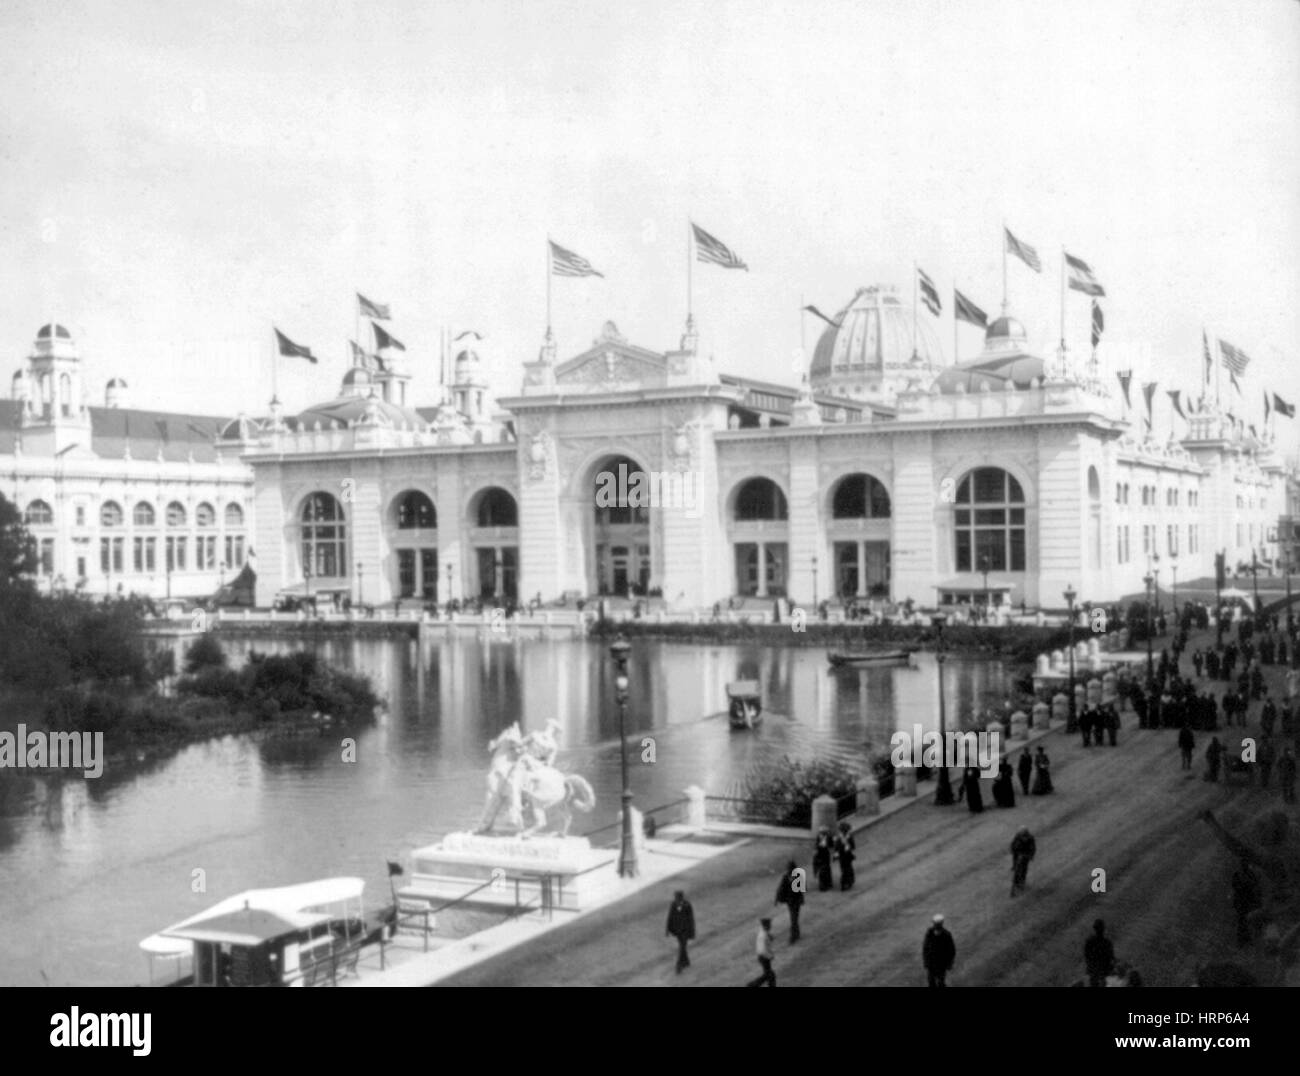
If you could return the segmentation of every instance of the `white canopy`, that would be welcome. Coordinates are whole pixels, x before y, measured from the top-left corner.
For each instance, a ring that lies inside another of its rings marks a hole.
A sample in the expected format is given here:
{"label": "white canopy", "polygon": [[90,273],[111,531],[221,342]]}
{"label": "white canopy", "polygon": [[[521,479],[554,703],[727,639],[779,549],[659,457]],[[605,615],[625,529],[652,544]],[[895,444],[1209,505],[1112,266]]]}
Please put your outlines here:
{"label": "white canopy", "polygon": [[148,956],[178,958],[192,953],[192,940],[167,936],[172,932],[213,917],[240,910],[245,907],[291,916],[301,912],[323,911],[354,900],[360,904],[365,881],[357,877],[335,877],[289,886],[245,891],[221,901],[202,912],[172,925],[142,941],[139,946]]}

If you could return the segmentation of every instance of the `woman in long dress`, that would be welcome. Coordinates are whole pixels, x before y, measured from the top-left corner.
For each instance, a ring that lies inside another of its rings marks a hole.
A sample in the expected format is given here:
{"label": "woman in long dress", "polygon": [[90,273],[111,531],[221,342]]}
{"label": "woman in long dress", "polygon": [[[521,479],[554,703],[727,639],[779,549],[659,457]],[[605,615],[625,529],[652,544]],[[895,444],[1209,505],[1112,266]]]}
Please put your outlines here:
{"label": "woman in long dress", "polygon": [[835,840],[835,847],[841,871],[841,890],[845,891],[851,888],[855,881],[855,872],[853,864],[855,859],[855,842],[849,822],[841,822],[839,827],[840,831]]}
{"label": "woman in long dress", "polygon": [[965,768],[962,782],[959,793],[959,799],[964,798],[971,813],[979,813],[983,811],[984,807],[980,783],[980,771],[977,767],[969,766]]}
{"label": "woman in long dress", "polygon": [[1013,780],[1014,776],[1014,770],[1010,763],[1004,757],[999,766],[999,775],[995,780],[993,786],[993,795],[996,805],[1000,808],[1009,808],[1015,806],[1015,797]]}
{"label": "woman in long dress", "polygon": [[1051,793],[1053,789],[1050,773],[1050,761],[1043,747],[1039,746],[1034,760],[1035,774],[1033,786],[1031,791],[1033,795],[1042,795]]}
{"label": "woman in long dress", "polygon": [[815,841],[815,847],[813,859],[813,867],[818,879],[819,891],[827,891],[833,889],[832,860],[834,844],[830,831],[827,827],[821,827]]}

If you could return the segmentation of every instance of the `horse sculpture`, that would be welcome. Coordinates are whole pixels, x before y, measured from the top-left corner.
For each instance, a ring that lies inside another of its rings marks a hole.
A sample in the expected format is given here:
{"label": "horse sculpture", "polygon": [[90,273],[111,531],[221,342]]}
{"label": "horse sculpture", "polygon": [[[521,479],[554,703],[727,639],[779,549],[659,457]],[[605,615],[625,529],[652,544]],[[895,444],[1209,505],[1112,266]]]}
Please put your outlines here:
{"label": "horse sculpture", "polygon": [[[585,812],[594,808],[595,796],[590,784],[581,776],[563,773],[550,764],[558,748],[554,734],[559,724],[551,721],[545,732],[522,735],[517,722],[489,743],[489,750],[494,751],[492,766],[487,779],[487,795],[480,833],[490,833],[501,808],[506,807],[508,819],[522,837],[532,836],[547,827],[547,811],[558,813],[561,820],[559,834],[567,837],[574,809]],[[531,818],[532,825],[524,825],[525,809]]]}

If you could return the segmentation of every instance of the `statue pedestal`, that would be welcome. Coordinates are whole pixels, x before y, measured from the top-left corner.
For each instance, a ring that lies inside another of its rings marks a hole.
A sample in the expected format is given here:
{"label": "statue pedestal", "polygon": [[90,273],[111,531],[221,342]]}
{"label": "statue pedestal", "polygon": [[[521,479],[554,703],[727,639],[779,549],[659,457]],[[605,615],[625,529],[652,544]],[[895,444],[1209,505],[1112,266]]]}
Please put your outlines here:
{"label": "statue pedestal", "polygon": [[[413,851],[410,883],[397,892],[404,903],[423,901],[439,905],[464,896],[464,904],[508,908],[526,904],[537,910],[552,908],[579,910],[588,904],[594,891],[616,877],[617,850],[594,850],[585,837],[483,835],[464,833],[450,833],[442,842]],[[591,870],[604,864],[612,865],[608,871]]]}

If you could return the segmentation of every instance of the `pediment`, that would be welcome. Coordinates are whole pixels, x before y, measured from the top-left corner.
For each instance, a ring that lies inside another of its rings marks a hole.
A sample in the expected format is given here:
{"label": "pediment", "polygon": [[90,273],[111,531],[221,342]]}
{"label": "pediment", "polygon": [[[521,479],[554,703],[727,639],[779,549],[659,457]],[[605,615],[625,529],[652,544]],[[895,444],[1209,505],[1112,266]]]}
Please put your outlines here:
{"label": "pediment", "polygon": [[666,385],[667,376],[667,360],[664,355],[630,344],[618,332],[612,322],[607,322],[601,334],[587,350],[559,364],[555,372],[555,383],[559,385],[618,388],[628,386],[649,387]]}

